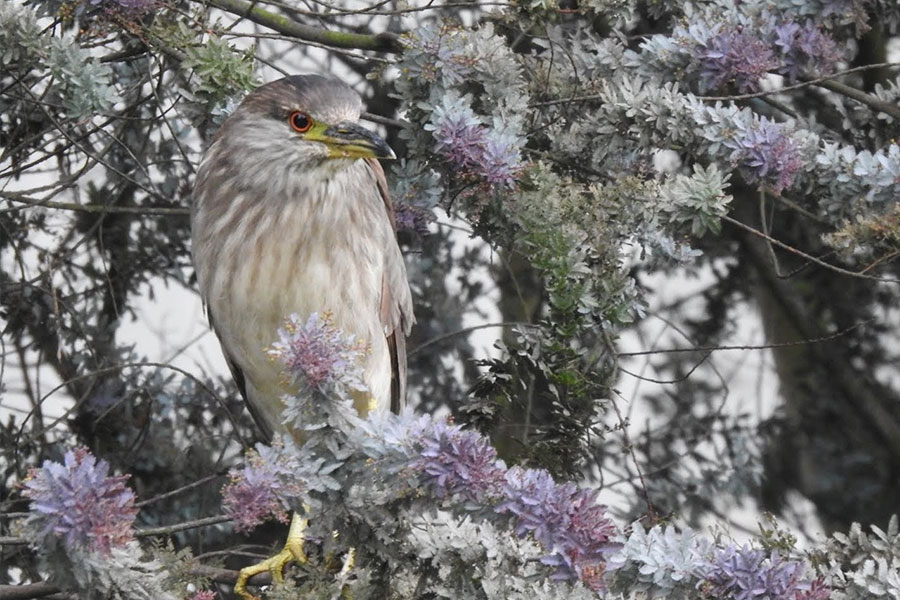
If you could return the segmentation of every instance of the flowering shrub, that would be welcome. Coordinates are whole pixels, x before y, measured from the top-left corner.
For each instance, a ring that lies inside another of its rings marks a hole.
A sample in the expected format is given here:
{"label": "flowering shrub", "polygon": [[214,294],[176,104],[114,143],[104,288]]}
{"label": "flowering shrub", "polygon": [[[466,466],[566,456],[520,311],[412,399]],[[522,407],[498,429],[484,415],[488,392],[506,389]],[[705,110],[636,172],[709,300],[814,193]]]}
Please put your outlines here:
{"label": "flowering shrub", "polygon": [[517,139],[514,132],[506,131],[501,123],[492,128],[483,124],[471,109],[469,98],[456,96],[451,90],[444,97],[441,105],[434,107],[429,124],[425,124],[425,130],[432,131],[437,144],[436,150],[454,166],[483,179],[491,185],[501,184],[512,185],[522,167],[520,158],[521,140]]}
{"label": "flowering shrub", "polygon": [[[446,576],[425,585],[441,597],[457,597],[461,590],[450,581],[478,581],[476,597],[505,598],[512,588],[544,596],[630,598],[637,594],[670,598],[709,598],[719,600],[827,600],[834,597],[829,579],[850,591],[865,576],[833,567],[817,574],[803,559],[789,558],[781,551],[712,542],[686,530],[634,523],[628,536],[621,534],[596,499],[596,491],[557,481],[545,470],[506,466],[485,437],[441,419],[405,411],[398,415],[373,413],[367,420],[333,417],[353,410],[351,397],[335,381],[356,381],[353,361],[341,362],[322,377],[321,361],[297,360],[313,349],[333,358],[347,351],[349,337],[314,316],[302,328],[295,317],[279,333],[276,354],[291,377],[308,383],[298,396],[325,425],[310,429],[302,446],[285,437],[270,446],[258,445],[224,490],[223,508],[239,531],[248,531],[269,517],[285,521],[288,509],[308,511],[309,541],[334,551],[360,552],[354,577],[345,572],[302,589],[373,590],[378,560],[414,551],[438,565]],[[108,465],[81,448],[67,453],[63,464],[48,462],[32,472],[24,487],[33,511],[21,526],[46,559],[61,541],[76,588],[94,584],[123,598],[170,597],[170,588],[163,588],[159,562],[139,560],[132,526],[136,512],[133,493],[124,486],[125,477],[108,476]],[[871,552],[866,536],[855,529],[854,538],[837,537],[846,548],[856,542],[858,551]],[[900,540],[895,519],[888,534],[875,530],[890,547]],[[416,569],[398,572],[392,589],[401,590]],[[55,580],[67,585],[60,563],[46,562]],[[374,553],[365,548],[377,539],[380,550]],[[192,597],[209,598],[213,592],[203,591]]]}
{"label": "flowering shrub", "polygon": [[[409,103],[415,96],[427,97],[427,102],[411,103],[413,117],[433,139],[427,141],[421,136],[410,137],[410,142],[429,154],[438,154],[447,164],[447,181],[462,180],[464,185],[484,185],[489,193],[513,186],[525,165],[521,155],[525,140],[521,130],[521,117],[515,112],[522,109],[525,98],[518,66],[506,47],[499,43],[489,26],[473,33],[448,24],[426,26],[406,36],[404,42],[407,48],[402,67],[403,76],[397,87],[406,91]],[[489,99],[489,111],[476,112],[472,105],[472,95],[462,93],[468,78],[474,76],[483,84]],[[467,193],[478,203],[484,201],[472,189]],[[422,87],[427,81],[431,88]]]}
{"label": "flowering shrub", "polygon": [[783,557],[776,549],[769,552],[746,545],[738,547],[732,544],[714,544],[688,529],[679,532],[673,527],[656,526],[647,531],[637,522],[631,534],[623,545],[621,551],[611,557],[609,567],[610,588],[626,597],[631,593],[645,593],[651,597],[680,598],[707,598],[721,600],[748,600],[758,598],[769,600],[826,600],[831,597],[831,591],[821,576],[811,575],[812,569],[806,561]]}
{"label": "flowering shrub", "polygon": [[[350,397],[331,394],[330,379],[321,379],[318,386],[305,387],[310,410],[319,414],[316,420],[338,425],[308,431],[309,439],[298,447],[287,439],[273,447],[258,446],[242,471],[232,471],[233,482],[225,488],[225,510],[244,531],[271,515],[283,520],[285,506],[309,506],[312,531],[336,531],[345,545],[363,544],[357,533],[361,524],[379,523],[381,531],[402,532],[413,526],[417,515],[439,509],[457,516],[444,524],[465,533],[468,519],[489,521],[496,536],[508,525],[517,537],[535,540],[542,550],[537,559],[549,568],[542,576],[555,581],[571,580],[594,592],[670,591],[698,590],[709,597],[745,600],[763,595],[772,600],[826,600],[830,593],[821,578],[806,579],[807,564],[747,547],[720,547],[686,532],[656,527],[647,532],[636,523],[629,538],[624,538],[596,500],[596,491],[580,489],[573,483],[558,483],[546,470],[505,467],[488,440],[476,432],[407,410],[400,414],[376,415],[354,423],[330,417],[329,413],[353,410]],[[347,342],[336,330],[326,343],[303,328],[281,329],[279,347],[294,350],[279,355],[290,376],[303,376],[303,364],[292,357],[314,347],[325,356],[338,355]],[[401,554],[410,540],[404,536],[390,537],[383,533],[379,543],[399,547],[389,554]],[[458,539],[450,535],[433,551],[436,556],[453,556]],[[392,484],[382,479],[373,487],[373,468],[396,477]],[[348,498],[343,492],[365,486],[369,491],[358,498]],[[460,564],[454,577],[471,576],[471,564]],[[335,518],[350,512],[355,519]],[[514,571],[502,576],[515,579]],[[353,364],[343,365],[352,373]]]}
{"label": "flowering shrub", "polygon": [[[244,531],[271,516],[284,521],[286,506],[311,506],[312,528],[337,527],[344,544],[351,544],[359,525],[351,521],[338,524],[334,518],[348,509],[344,490],[354,489],[371,476],[370,464],[386,472],[400,474],[398,486],[382,489],[384,506],[375,501],[356,506],[356,510],[375,513],[356,515],[364,521],[372,521],[385,506],[402,506],[412,492],[421,511],[430,506],[503,524],[511,516],[511,526],[519,537],[532,536],[544,549],[540,561],[553,568],[554,578],[573,578],[596,590],[602,589],[603,557],[616,546],[609,541],[616,529],[595,500],[595,493],[579,489],[573,483],[557,484],[546,471],[505,467],[488,440],[481,434],[407,410],[399,415],[375,413],[366,421],[346,416],[354,411],[351,397],[346,390],[335,390],[334,381],[357,381],[358,362],[303,359],[313,352],[322,357],[344,357],[349,339],[313,315],[305,327],[289,326],[280,331],[275,353],[291,380],[303,380],[307,384],[295,398],[285,398],[286,418],[294,403],[304,404],[309,422],[332,424],[328,427],[307,427],[304,443],[299,447],[285,437],[274,447],[258,446],[242,470],[232,472],[232,482],[224,489],[224,509]],[[409,528],[406,518],[391,514],[396,529]],[[328,376],[320,376],[323,362],[331,365]]]}

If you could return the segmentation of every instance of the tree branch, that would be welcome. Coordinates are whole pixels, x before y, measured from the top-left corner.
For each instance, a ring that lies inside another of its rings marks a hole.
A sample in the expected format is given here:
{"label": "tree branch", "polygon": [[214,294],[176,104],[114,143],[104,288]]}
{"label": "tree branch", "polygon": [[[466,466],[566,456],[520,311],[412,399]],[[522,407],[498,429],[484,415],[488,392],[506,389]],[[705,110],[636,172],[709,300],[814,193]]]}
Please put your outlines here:
{"label": "tree branch", "polygon": [[[878,386],[868,385],[843,355],[829,352],[829,345],[811,344],[806,347],[814,359],[810,364],[822,365],[829,378],[829,384],[840,390],[843,397],[853,402],[849,409],[862,417],[872,432],[877,433],[886,449],[896,461],[900,461],[900,423],[898,423],[895,396],[890,393],[884,394]],[[771,263],[763,246],[765,240],[786,248],[790,247],[765,235],[735,219],[726,217],[727,221],[743,230],[739,237],[744,254],[755,268],[765,289],[770,293],[789,323],[793,325],[802,337],[810,340],[823,338],[827,336],[818,320],[808,313],[803,301],[789,283],[780,279],[770,267]],[[807,260],[814,260],[811,256],[801,253]]]}
{"label": "tree branch", "polygon": [[773,89],[750,93],[733,95],[715,96],[697,96],[698,99],[705,101],[738,101],[764,97],[783,93],[807,87],[811,85],[816,85],[850,74],[876,69],[884,69],[898,67],[900,63],[896,62],[883,62],[885,63],[870,64],[839,71],[820,77]]}
{"label": "tree branch", "polygon": [[60,588],[45,582],[20,585],[0,585],[0,598],[7,600],[24,600],[47,597],[60,592]]}
{"label": "tree branch", "polygon": [[302,40],[337,48],[346,48],[394,53],[399,53],[403,49],[396,34],[385,32],[377,34],[365,34],[331,31],[298,23],[284,16],[276,14],[244,0],[208,0],[206,4],[247,19],[277,32]]}
{"label": "tree branch", "polygon": [[863,272],[854,272],[826,262],[766,234],[728,215],[723,215],[722,220],[731,224],[743,230],[787,251],[799,256],[819,266],[840,274],[852,277],[871,280],[884,283],[900,284],[900,279],[892,278],[883,278],[864,274]]}
{"label": "tree branch", "polygon": [[[223,515],[217,515],[215,516],[183,522],[161,527],[137,529],[135,532],[135,537],[147,537],[168,535],[174,533],[185,530],[209,526],[225,522],[230,522],[233,518]],[[24,537],[10,536],[0,537],[0,546],[7,546],[24,545],[28,544],[28,540]],[[7,598],[1,592],[0,598]]]}
{"label": "tree branch", "polygon": [[3,191],[0,196],[7,200],[25,205],[14,209],[6,209],[0,212],[23,209],[27,206],[48,208],[102,214],[122,213],[127,214],[188,216],[191,209],[184,207],[131,206],[96,204],[82,204],[44,200],[20,194],[15,192]]}
{"label": "tree branch", "polygon": [[[39,598],[45,598],[60,594],[60,588],[45,582],[40,582],[22,585],[0,585],[0,597],[4,600],[29,600]],[[189,574],[209,579],[218,583],[234,584],[238,576],[238,571],[202,565],[197,565],[187,570]],[[271,583],[271,575],[267,572],[258,574],[253,577],[253,586],[267,585]],[[70,597],[65,594],[58,597]]]}
{"label": "tree branch", "polygon": [[900,106],[880,100],[876,97],[866,93],[860,90],[836,81],[826,80],[815,83],[815,85],[845,96],[866,105],[875,110],[886,114],[900,121]]}
{"label": "tree branch", "polygon": [[138,529],[135,534],[138,537],[142,537],[168,535],[179,531],[208,526],[231,521],[231,517],[223,515],[216,515],[218,516],[209,517],[161,527]]}

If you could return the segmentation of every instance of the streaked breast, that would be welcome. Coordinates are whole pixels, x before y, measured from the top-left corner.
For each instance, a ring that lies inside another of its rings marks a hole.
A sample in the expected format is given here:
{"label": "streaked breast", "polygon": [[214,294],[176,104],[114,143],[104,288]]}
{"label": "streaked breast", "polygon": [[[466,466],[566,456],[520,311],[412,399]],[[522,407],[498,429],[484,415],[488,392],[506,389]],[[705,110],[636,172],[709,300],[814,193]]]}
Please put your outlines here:
{"label": "streaked breast", "polygon": [[[261,397],[254,400],[263,412],[272,412],[280,404],[276,398],[288,391],[277,366],[263,352],[276,339],[276,331],[288,314],[330,313],[335,326],[364,340],[370,349],[365,367],[366,381],[379,408],[389,406],[391,363],[378,309],[386,254],[396,242],[376,186],[364,163],[357,161],[314,187],[296,189],[289,197],[263,200],[247,191],[235,193],[227,204],[201,201],[194,219],[194,251],[201,291],[215,320],[222,343]],[[233,189],[224,184],[219,192]]]}

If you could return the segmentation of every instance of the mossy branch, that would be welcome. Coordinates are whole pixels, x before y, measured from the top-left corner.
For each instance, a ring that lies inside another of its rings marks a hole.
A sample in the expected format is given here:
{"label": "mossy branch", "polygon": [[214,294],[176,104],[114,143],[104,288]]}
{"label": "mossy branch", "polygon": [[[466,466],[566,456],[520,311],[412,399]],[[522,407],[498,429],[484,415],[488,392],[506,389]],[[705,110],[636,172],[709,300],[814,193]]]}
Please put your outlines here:
{"label": "mossy branch", "polygon": [[396,34],[385,32],[377,34],[365,34],[346,32],[331,31],[298,23],[287,17],[266,10],[253,3],[242,0],[207,0],[206,4],[247,19],[282,34],[302,40],[336,48],[367,50],[394,53],[402,52],[402,47]]}

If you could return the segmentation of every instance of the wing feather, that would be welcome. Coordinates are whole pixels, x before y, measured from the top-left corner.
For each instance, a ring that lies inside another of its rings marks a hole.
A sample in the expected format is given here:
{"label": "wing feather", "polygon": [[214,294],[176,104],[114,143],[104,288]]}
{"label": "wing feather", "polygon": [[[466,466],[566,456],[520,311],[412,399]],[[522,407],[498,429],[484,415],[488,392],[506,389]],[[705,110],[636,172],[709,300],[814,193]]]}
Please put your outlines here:
{"label": "wing feather", "polygon": [[246,378],[243,371],[229,353],[224,344],[221,344],[221,336],[216,327],[214,317],[212,311],[207,307],[207,315],[210,326],[220,341],[220,345],[227,364],[245,404],[249,411],[252,418],[262,435],[263,440],[267,443],[271,442],[274,432],[250,399],[248,394]]}
{"label": "wing feather", "polygon": [[[396,413],[406,404],[406,381],[407,373],[406,336],[414,322],[411,297],[402,256],[398,251],[393,259],[389,253],[382,276],[381,297],[379,314],[390,352],[392,369],[391,378],[391,410]],[[377,159],[365,159],[376,180],[384,205],[387,216],[391,223],[392,228],[396,228],[393,208],[383,169]]]}

